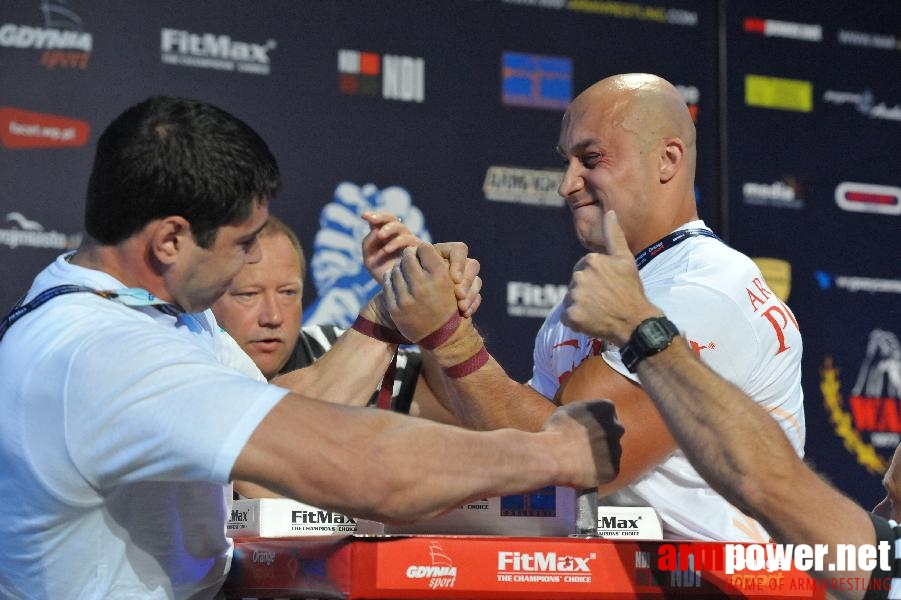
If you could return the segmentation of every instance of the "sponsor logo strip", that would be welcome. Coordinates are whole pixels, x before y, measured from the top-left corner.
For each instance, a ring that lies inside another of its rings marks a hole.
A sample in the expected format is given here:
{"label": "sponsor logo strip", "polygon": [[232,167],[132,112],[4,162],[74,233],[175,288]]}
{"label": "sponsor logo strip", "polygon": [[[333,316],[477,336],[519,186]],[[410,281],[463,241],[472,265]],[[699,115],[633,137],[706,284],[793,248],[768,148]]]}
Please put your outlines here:
{"label": "sponsor logo strip", "polygon": [[799,209],[804,208],[804,200],[799,197],[800,185],[794,177],[787,177],[782,181],[776,181],[772,183],[745,182],[742,187],[742,194],[744,203],[750,205],[767,206],[780,208]]}
{"label": "sponsor logo strip", "polygon": [[748,74],[745,78],[745,105],[756,107],[810,113],[813,109],[813,86],[811,82],[807,81]]}
{"label": "sponsor logo strip", "polygon": [[793,39],[804,41],[817,42],[822,42],[822,26],[818,24],[799,23],[769,19],[764,19],[748,17],[744,21],[744,32],[759,34],[769,37],[777,37]]}
{"label": "sponsor logo strip", "polygon": [[483,190],[486,199],[493,201],[539,206],[560,207],[564,206],[564,199],[557,193],[562,177],[562,172],[558,170],[537,170],[512,167],[492,166],[487,169],[483,185]]}
{"label": "sponsor logo strip", "polygon": [[896,216],[901,214],[901,187],[852,182],[842,182],[835,189],[835,200],[838,206],[844,210],[854,212],[861,212]]}
{"label": "sponsor logo strip", "polygon": [[423,58],[366,52],[349,49],[338,49],[338,60],[339,90],[342,94],[355,95],[380,96],[387,100],[421,103],[425,101],[425,62]]}
{"label": "sponsor logo strip", "polygon": [[74,147],[87,144],[90,128],[89,122],[56,115],[35,112],[9,107],[0,107],[0,143],[9,149]]}
{"label": "sponsor logo strip", "polygon": [[54,230],[46,231],[42,225],[36,221],[28,219],[20,212],[11,212],[6,215],[6,222],[16,227],[0,228],[0,245],[4,245],[12,249],[19,247],[46,248],[61,250],[65,250],[77,247],[81,244],[82,233],[66,234]]}
{"label": "sponsor logo strip", "polygon": [[502,100],[505,105],[530,107],[535,108],[565,110],[572,98],[572,62],[570,58],[508,52],[504,52],[502,58]]}
{"label": "sponsor logo strip", "polygon": [[271,67],[269,53],[277,47],[277,42],[272,39],[263,44],[252,43],[234,40],[227,35],[208,33],[197,33],[164,27],[161,31],[161,60],[164,64],[263,75],[270,75]]}
{"label": "sponsor logo strip", "polygon": [[874,33],[851,30],[839,30],[837,34],[837,39],[840,45],[844,45],[871,48],[881,50],[901,50],[901,39],[893,35],[878,33]]}
{"label": "sponsor logo strip", "polygon": [[558,302],[562,301],[568,289],[567,284],[539,284],[527,282],[509,281],[507,285],[507,316],[544,318]]}

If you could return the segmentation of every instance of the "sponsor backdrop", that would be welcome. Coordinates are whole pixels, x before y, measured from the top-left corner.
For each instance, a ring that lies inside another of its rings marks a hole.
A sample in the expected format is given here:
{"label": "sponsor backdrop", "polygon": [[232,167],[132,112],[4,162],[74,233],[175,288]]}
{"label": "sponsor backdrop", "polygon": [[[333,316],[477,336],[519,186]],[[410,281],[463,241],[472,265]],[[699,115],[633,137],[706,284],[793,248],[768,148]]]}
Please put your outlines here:
{"label": "sponsor backdrop", "polygon": [[882,496],[881,477],[901,434],[901,189],[901,160],[892,156],[901,149],[901,3],[869,3],[865,11],[850,3],[790,3],[754,1],[730,1],[724,18],[728,65],[725,83],[728,101],[725,114],[728,165],[723,206],[728,215],[726,235],[733,246],[760,260],[766,279],[793,309],[804,337],[803,379],[808,432],[807,457],[838,486],[869,508]]}
{"label": "sponsor backdrop", "polygon": [[366,209],[395,211],[426,240],[465,240],[482,264],[484,303],[477,318],[492,351],[516,379],[529,378],[533,337],[544,315],[563,294],[580,250],[571,231],[568,212],[556,193],[562,167],[554,149],[563,109],[575,94],[603,76],[624,71],[658,72],[679,87],[695,118],[699,134],[698,199],[701,216],[730,243],[759,260],[769,284],[789,300],[804,334],[809,458],[842,488],[867,506],[878,498],[882,471],[901,433],[901,320],[898,304],[901,287],[901,178],[898,159],[901,124],[901,7],[893,0],[868,3],[865,12],[852,3],[668,0],[663,4],[583,0],[408,0],[305,2],[274,0],[260,6],[247,2],[5,0],[0,12],[0,307],[12,306],[39,268],[81,240],[83,199],[94,143],[105,125],[124,108],[153,94],[185,95],[215,103],[244,119],[265,137],[280,162],[286,187],[271,209],[297,230],[311,262],[304,295],[307,321],[347,324],[376,287],[361,267],[359,242],[367,230],[357,216]]}

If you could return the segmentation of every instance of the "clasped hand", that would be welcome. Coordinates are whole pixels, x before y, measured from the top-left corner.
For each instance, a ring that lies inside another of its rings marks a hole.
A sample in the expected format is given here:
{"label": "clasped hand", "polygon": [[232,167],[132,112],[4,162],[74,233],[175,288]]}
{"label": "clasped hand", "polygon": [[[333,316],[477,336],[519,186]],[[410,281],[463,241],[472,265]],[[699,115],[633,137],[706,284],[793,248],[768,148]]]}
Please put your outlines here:
{"label": "clasped hand", "polygon": [[[362,250],[365,266],[375,280],[381,283],[389,276],[405,249],[417,247],[424,242],[413,234],[408,227],[393,214],[367,212],[362,215],[370,227],[370,232],[365,237],[362,243]],[[480,265],[478,261],[469,257],[467,244],[460,242],[434,243],[434,247],[447,263],[460,314],[465,317],[470,317],[477,311],[481,303],[480,293],[482,282],[479,276]]]}
{"label": "clasped hand", "polygon": [[407,338],[415,342],[420,340],[439,328],[458,312],[457,298],[454,291],[454,284],[448,268],[448,264],[436,248],[430,244],[423,243],[416,248],[405,248],[401,256],[385,279],[384,286],[386,307],[397,329]]}

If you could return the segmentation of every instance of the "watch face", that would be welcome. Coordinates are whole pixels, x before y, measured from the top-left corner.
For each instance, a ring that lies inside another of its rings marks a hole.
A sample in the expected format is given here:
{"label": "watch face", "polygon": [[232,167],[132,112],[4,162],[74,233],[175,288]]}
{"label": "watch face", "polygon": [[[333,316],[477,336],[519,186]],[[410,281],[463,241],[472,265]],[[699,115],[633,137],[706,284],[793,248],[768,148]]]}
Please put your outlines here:
{"label": "watch face", "polygon": [[650,321],[643,329],[641,333],[645,340],[651,348],[659,348],[664,347],[670,343],[671,336],[659,321]]}
{"label": "watch face", "polygon": [[661,351],[668,347],[675,336],[679,334],[678,329],[665,317],[653,317],[641,322],[628,342],[621,348],[620,353],[625,365],[630,372],[634,373],[639,362],[645,358]]}

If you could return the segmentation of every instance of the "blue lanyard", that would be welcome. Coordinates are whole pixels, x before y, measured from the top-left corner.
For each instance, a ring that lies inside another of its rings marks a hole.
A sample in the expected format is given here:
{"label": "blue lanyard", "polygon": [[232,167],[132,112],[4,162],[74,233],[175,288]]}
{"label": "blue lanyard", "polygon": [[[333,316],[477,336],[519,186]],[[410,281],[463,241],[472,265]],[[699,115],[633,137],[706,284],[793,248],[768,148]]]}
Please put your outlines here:
{"label": "blue lanyard", "polygon": [[97,290],[85,286],[69,284],[51,287],[38,294],[28,304],[23,304],[24,298],[20,300],[6,316],[0,322],[0,341],[11,325],[30,312],[56,297],[70,293],[83,292],[91,293],[133,308],[148,306],[153,306],[158,310],[170,316],[178,316],[184,312],[174,304],[163,301],[144,289],[138,288],[126,288],[119,290]]}
{"label": "blue lanyard", "polygon": [[692,237],[699,236],[703,236],[712,238],[724,243],[718,236],[708,229],[686,229],[673,232],[649,246],[634,256],[639,270],[646,266],[649,262],[665,251]]}

